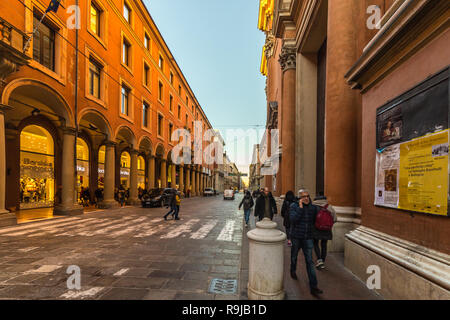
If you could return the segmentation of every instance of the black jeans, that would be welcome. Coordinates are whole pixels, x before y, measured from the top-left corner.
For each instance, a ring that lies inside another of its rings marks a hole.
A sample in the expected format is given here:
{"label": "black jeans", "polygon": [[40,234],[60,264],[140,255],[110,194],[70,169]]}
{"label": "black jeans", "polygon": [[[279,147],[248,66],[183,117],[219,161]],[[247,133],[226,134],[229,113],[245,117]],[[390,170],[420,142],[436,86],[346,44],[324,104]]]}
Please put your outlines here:
{"label": "black jeans", "polygon": [[291,272],[295,272],[296,270],[299,250],[302,249],[305,258],[306,268],[309,280],[310,288],[317,288],[318,283],[312,258],[313,240],[307,240],[292,238],[291,257]]}
{"label": "black jeans", "polygon": [[[327,255],[327,244],[328,240],[320,240],[314,239],[314,250],[317,257],[317,259],[321,259],[324,263]],[[319,245],[319,240],[320,242],[320,248]]]}

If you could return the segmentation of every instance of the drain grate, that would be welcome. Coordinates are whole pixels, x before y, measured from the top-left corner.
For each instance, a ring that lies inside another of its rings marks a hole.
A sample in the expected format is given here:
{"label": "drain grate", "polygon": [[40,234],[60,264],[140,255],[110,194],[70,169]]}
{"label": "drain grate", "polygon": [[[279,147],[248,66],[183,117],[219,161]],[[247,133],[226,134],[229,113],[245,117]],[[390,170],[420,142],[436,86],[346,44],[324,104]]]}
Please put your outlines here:
{"label": "drain grate", "polygon": [[217,279],[212,279],[212,280],[210,284],[209,291],[211,293],[227,295],[230,294],[236,294],[237,288],[237,280],[233,280]]}

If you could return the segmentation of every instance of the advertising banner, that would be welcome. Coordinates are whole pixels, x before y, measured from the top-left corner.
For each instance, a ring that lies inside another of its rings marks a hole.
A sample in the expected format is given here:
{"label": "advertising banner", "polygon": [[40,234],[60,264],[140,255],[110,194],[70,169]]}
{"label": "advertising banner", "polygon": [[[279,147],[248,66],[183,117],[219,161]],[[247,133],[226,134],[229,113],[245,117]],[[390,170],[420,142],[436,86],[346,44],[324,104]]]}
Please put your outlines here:
{"label": "advertising banner", "polygon": [[444,216],[448,216],[449,180],[449,130],[445,130],[406,142],[390,146],[377,152],[376,166],[375,205]]}
{"label": "advertising banner", "polygon": [[401,144],[400,149],[400,186],[399,209],[428,213],[447,216],[448,204],[448,160],[449,144],[448,129],[442,132],[420,138]]}

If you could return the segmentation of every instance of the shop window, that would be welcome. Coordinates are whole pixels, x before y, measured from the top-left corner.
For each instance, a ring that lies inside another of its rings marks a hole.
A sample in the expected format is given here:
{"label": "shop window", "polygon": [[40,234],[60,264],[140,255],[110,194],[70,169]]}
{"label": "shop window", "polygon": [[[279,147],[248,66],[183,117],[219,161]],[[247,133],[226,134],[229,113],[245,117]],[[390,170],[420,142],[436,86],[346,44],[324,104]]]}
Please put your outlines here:
{"label": "shop window", "polygon": [[145,159],[141,156],[139,156],[138,159],[138,188],[145,189]]}
{"label": "shop window", "polygon": [[77,189],[78,201],[83,204],[83,200],[85,201],[90,198],[89,189],[89,148],[87,143],[83,139],[79,138],[77,140],[77,144],[76,148],[77,152]]}
{"label": "shop window", "polygon": [[54,164],[55,163],[54,146],[54,140],[50,133],[45,129],[39,126],[31,125],[23,129],[20,136],[20,208],[25,209],[45,207],[51,207],[54,205],[55,190]]}
{"label": "shop window", "polygon": [[125,151],[126,152],[122,152],[120,159],[120,184],[126,189],[130,187],[130,175],[131,161],[131,157],[129,153]]}
{"label": "shop window", "polygon": [[103,189],[104,187],[104,182],[105,166],[105,162],[106,148],[103,144],[99,149],[98,156],[98,188]]}

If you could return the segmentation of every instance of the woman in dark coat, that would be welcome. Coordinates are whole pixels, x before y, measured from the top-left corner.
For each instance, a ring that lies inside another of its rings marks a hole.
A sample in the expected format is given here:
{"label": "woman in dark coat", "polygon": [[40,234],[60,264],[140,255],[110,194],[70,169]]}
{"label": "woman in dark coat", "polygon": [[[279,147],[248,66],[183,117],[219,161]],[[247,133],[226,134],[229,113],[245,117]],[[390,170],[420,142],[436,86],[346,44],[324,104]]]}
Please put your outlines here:
{"label": "woman in dark coat", "polygon": [[292,246],[290,235],[290,227],[289,212],[291,204],[297,201],[297,200],[293,191],[288,191],[285,196],[285,198],[283,202],[281,211],[281,215],[283,218],[283,224],[286,230],[286,233],[288,242],[288,246]]}

